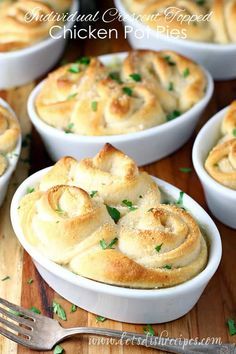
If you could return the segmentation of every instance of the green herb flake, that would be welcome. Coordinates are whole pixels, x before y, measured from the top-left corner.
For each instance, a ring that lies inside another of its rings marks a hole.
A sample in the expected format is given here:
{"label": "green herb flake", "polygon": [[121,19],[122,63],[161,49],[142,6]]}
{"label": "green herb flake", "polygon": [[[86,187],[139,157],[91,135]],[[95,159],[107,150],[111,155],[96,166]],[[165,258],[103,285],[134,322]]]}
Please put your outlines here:
{"label": "green herb flake", "polygon": [[105,317],[100,316],[96,316],[96,323],[101,322],[103,323],[104,322],[107,320]]}
{"label": "green herb flake", "polygon": [[91,60],[89,57],[85,56],[82,57],[76,60],[76,64],[77,63],[85,65],[89,65]]}
{"label": "green herb flake", "polygon": [[53,354],[60,354],[64,353],[64,349],[59,345],[57,345],[54,349]]}
{"label": "green herb flake", "polygon": [[64,209],[63,211],[58,203],[57,207],[56,212],[60,214],[64,214]]}
{"label": "green herb flake", "polygon": [[80,68],[79,68],[78,64],[74,64],[67,70],[71,73],[79,73],[80,72]]}
{"label": "green herb flake", "polygon": [[167,115],[166,117],[167,121],[170,121],[175,119],[181,115],[181,112],[177,110],[174,110],[174,111],[168,114]]}
{"label": "green herb flake", "polygon": [[179,168],[179,171],[184,173],[188,173],[192,172],[192,168],[186,167],[181,167],[183,168]]}
{"label": "green herb flake", "polygon": [[168,86],[168,91],[174,91],[174,86],[173,82],[170,82]]}
{"label": "green herb flake", "polygon": [[91,103],[91,107],[94,112],[98,111],[97,110],[98,102],[96,101],[92,101]]}
{"label": "green herb flake", "polygon": [[1,278],[2,283],[4,281],[10,280],[10,276],[7,276],[2,279]]}
{"label": "green herb flake", "polygon": [[72,313],[76,312],[77,308],[77,307],[74,303],[73,305],[72,303],[70,312]]}
{"label": "green herb flake", "polygon": [[127,95],[131,97],[133,93],[133,90],[131,88],[127,87],[123,87],[123,92]]}
{"label": "green herb flake", "polygon": [[23,314],[21,312],[9,309],[8,312],[16,316],[23,316]]}
{"label": "green herb flake", "polygon": [[106,207],[109,214],[116,224],[118,222],[121,216],[119,210],[116,209],[116,208],[108,206],[107,204]]}
{"label": "green herb flake", "polygon": [[205,4],[206,1],[204,0],[196,0],[196,4],[200,6],[206,5]]}
{"label": "green herb flake", "polygon": [[172,266],[168,264],[163,267],[165,269],[171,270],[172,268]]}
{"label": "green herb flake", "polygon": [[150,212],[151,212],[155,209],[153,208],[151,208],[147,211]]}
{"label": "green herb flake", "polygon": [[230,336],[236,335],[236,325],[234,320],[232,319],[228,319],[227,323]]}
{"label": "green herb flake", "polygon": [[31,278],[27,280],[27,284],[31,285],[31,284],[35,281]]}
{"label": "green herb flake", "polygon": [[30,309],[30,311],[34,312],[36,314],[41,314],[41,311],[39,309],[34,306],[33,305]]}
{"label": "green herb flake", "polygon": [[143,328],[144,334],[152,336],[156,335],[155,334],[155,332],[152,326],[153,325],[147,324],[147,326]]}
{"label": "green herb flake", "polygon": [[173,60],[172,62],[171,56],[168,55],[164,57],[165,61],[171,66],[175,66],[176,64]]}
{"label": "green herb flake", "polygon": [[190,75],[190,71],[189,68],[186,68],[183,72],[183,77],[186,78]]}
{"label": "green herb flake", "polygon": [[182,191],[181,191],[179,195],[179,197],[176,203],[177,205],[181,205],[182,207],[183,203],[183,198],[185,193]]}
{"label": "green herb flake", "polygon": [[236,137],[236,128],[234,128],[232,132],[233,136]]}
{"label": "green herb flake", "polygon": [[141,82],[142,80],[141,75],[137,73],[134,73],[129,75],[131,79],[132,78],[135,82]]}
{"label": "green herb flake", "polygon": [[35,191],[35,188],[31,187],[28,187],[27,190],[27,194],[29,194]]}
{"label": "green herb flake", "polygon": [[115,81],[120,84],[122,84],[122,79],[121,81],[119,72],[112,72],[110,73],[109,73],[108,77],[114,81]]}
{"label": "green herb flake", "polygon": [[71,100],[75,98],[76,97],[78,93],[74,93],[69,95],[68,94],[67,100]]}
{"label": "green herb flake", "polygon": [[92,199],[95,195],[96,197],[96,193],[97,195],[98,191],[91,191],[90,196]]}
{"label": "green herb flake", "polygon": [[155,249],[157,252],[161,252],[160,251],[163,245],[163,243],[161,243],[161,244],[156,246]]}
{"label": "green herb flake", "polygon": [[58,317],[63,320],[66,321],[67,319],[65,311],[60,304],[54,301],[53,300],[52,308],[53,306],[53,311],[56,315],[57,314]]}
{"label": "green herb flake", "polygon": [[138,208],[133,206],[133,203],[131,201],[127,200],[123,200],[122,203],[124,205],[131,211],[137,210]]}
{"label": "green herb flake", "polygon": [[74,123],[69,123],[66,129],[64,130],[66,134],[68,134],[73,133]]}
{"label": "green herb flake", "polygon": [[114,246],[117,242],[118,240],[117,236],[116,238],[114,238],[108,245],[104,239],[100,240],[100,246],[101,246],[103,250],[110,249],[114,249],[113,245]]}

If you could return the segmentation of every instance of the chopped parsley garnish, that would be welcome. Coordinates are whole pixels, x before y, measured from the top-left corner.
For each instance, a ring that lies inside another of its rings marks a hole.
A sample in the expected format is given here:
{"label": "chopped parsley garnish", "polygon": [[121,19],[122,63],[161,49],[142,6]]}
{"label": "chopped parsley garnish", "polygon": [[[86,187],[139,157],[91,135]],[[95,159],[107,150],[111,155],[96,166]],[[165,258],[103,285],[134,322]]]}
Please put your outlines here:
{"label": "chopped parsley garnish", "polygon": [[57,346],[54,348],[53,354],[63,354],[64,353],[64,349],[59,345],[55,345]]}
{"label": "chopped parsley garnish", "polygon": [[96,322],[99,323],[97,322],[102,322],[102,323],[106,321],[107,319],[104,317],[100,316],[96,316]]}
{"label": "chopped parsley garnish", "polygon": [[35,281],[31,278],[27,280],[27,284],[31,285],[31,284]]}
{"label": "chopped parsley garnish", "polygon": [[73,305],[72,303],[70,312],[72,313],[76,312],[77,308],[77,307],[74,303]]}
{"label": "chopped parsley garnish", "polygon": [[184,173],[188,173],[192,172],[192,168],[186,167],[181,167],[183,168],[179,168],[179,171]]}
{"label": "chopped parsley garnish", "polygon": [[227,322],[228,327],[230,336],[236,335],[236,325],[234,320],[233,319],[229,319]]}
{"label": "chopped parsley garnish", "polygon": [[64,212],[61,208],[59,204],[57,206],[56,212],[60,214],[63,214]]}
{"label": "chopped parsley garnish", "polygon": [[182,190],[179,195],[179,199],[177,200],[176,204],[182,206],[183,205],[183,201],[184,193]]}
{"label": "chopped parsley garnish", "polygon": [[78,93],[72,93],[74,94],[70,94],[67,98],[67,100],[71,100],[75,98],[76,97]]}
{"label": "chopped parsley garnish", "polygon": [[9,309],[9,311],[8,312],[16,316],[23,316],[23,314],[21,312]]}
{"label": "chopped parsley garnish", "polygon": [[90,196],[92,198],[99,192],[97,191],[91,191]]}
{"label": "chopped parsley garnish", "polygon": [[91,103],[91,107],[94,112],[98,111],[97,110],[98,102],[96,101],[92,101]]}
{"label": "chopped parsley garnish", "polygon": [[61,305],[54,301],[53,302],[52,306],[53,308],[53,312],[61,319],[65,321],[67,320],[66,314],[64,309],[63,309]]}
{"label": "chopped parsley garnish", "polygon": [[110,249],[114,249],[113,246],[117,243],[118,239],[117,237],[115,238],[114,238],[108,245],[104,239],[100,240],[100,246],[101,246],[103,250]]}
{"label": "chopped parsley garnish", "polygon": [[205,5],[205,0],[196,0],[197,5],[201,6]]}
{"label": "chopped parsley garnish", "polygon": [[120,84],[122,84],[122,81],[121,81],[119,72],[112,72],[110,73],[109,73],[108,77],[113,80]]}
{"label": "chopped parsley garnish", "polygon": [[123,87],[123,92],[127,95],[131,97],[133,93],[133,90],[131,88],[127,87]]}
{"label": "chopped parsley garnish", "polygon": [[144,332],[144,334],[152,336],[156,335],[155,334],[155,332],[152,326],[153,325],[147,324],[147,326],[143,328]]}
{"label": "chopped parsley garnish", "polygon": [[31,311],[37,314],[41,314],[41,311],[35,307],[33,305],[30,309],[30,311]]}
{"label": "chopped parsley garnish", "polygon": [[183,77],[185,78],[189,76],[190,75],[190,71],[189,68],[186,68],[183,72]]}
{"label": "chopped parsley garnish", "polygon": [[123,200],[122,203],[124,205],[131,211],[133,211],[137,209],[137,207],[134,207],[132,202],[128,200]]}
{"label": "chopped parsley garnish", "polygon": [[27,194],[29,194],[35,191],[35,188],[31,187],[28,187],[27,190]]}
{"label": "chopped parsley garnish", "polygon": [[108,206],[107,204],[106,207],[109,214],[116,224],[118,222],[121,216],[119,210],[116,209],[116,208]]}
{"label": "chopped parsley garnish", "polygon": [[234,128],[232,132],[233,136],[236,137],[236,128]]}
{"label": "chopped parsley garnish", "polygon": [[80,72],[80,68],[79,68],[78,64],[74,64],[67,70],[71,73],[79,73]]}
{"label": "chopped parsley garnish", "polygon": [[161,243],[161,244],[156,246],[155,249],[157,252],[161,252],[160,251],[163,245],[163,243]]}
{"label": "chopped parsley garnish", "polygon": [[137,73],[134,73],[129,75],[131,79],[132,78],[135,82],[141,82],[142,80],[141,75]]}
{"label": "chopped parsley garnish", "polygon": [[1,281],[5,281],[10,279],[10,276],[7,276],[2,279],[1,280]]}
{"label": "chopped parsley garnish", "polygon": [[153,208],[151,208],[147,211],[150,212],[151,212],[155,209]]}
{"label": "chopped parsley garnish", "polygon": [[171,66],[175,66],[177,64],[175,62],[171,60],[171,56],[168,55],[164,57],[165,61]]}
{"label": "chopped parsley garnish", "polygon": [[170,121],[175,119],[181,115],[181,112],[177,110],[174,110],[174,111],[168,114],[167,115],[166,117],[167,121]]}
{"label": "chopped parsley garnish", "polygon": [[166,265],[162,268],[167,269],[169,270],[172,269],[172,266],[168,264]]}
{"label": "chopped parsley garnish", "polygon": [[76,60],[76,64],[77,63],[85,65],[89,65],[91,60],[90,59],[89,57],[85,56],[83,57],[82,57]]}
{"label": "chopped parsley garnish", "polygon": [[68,134],[73,133],[74,123],[69,123],[66,129],[64,130],[66,134]]}
{"label": "chopped parsley garnish", "polygon": [[174,86],[173,82],[170,82],[168,86],[168,90],[170,91],[174,91]]}

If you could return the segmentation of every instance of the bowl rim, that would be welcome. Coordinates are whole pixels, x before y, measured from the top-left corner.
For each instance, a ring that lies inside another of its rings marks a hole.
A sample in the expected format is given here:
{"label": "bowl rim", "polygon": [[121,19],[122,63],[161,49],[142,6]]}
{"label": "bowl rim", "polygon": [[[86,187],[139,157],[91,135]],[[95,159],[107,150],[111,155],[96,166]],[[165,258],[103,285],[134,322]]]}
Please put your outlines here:
{"label": "bowl rim", "polygon": [[147,25],[136,19],[133,19],[131,15],[132,13],[127,9],[123,3],[123,0],[114,0],[115,5],[119,11],[124,13],[125,17],[123,21],[125,22],[128,20],[134,23],[135,25],[147,30],[155,37],[158,39],[162,39],[168,42],[174,43],[176,45],[181,45],[186,47],[190,47],[198,49],[202,51],[218,50],[223,52],[227,50],[230,51],[235,51],[236,49],[236,43],[222,44],[207,42],[194,41],[189,39],[173,38],[170,37],[157,31],[156,31]]}
{"label": "bowl rim", "polygon": [[[51,126],[43,121],[36,112],[35,101],[38,94],[45,80],[41,81],[32,91],[28,99],[27,106],[29,116],[32,123],[41,130],[54,137],[57,137],[68,141],[77,143],[78,141],[86,143],[95,144],[109,141],[110,143],[125,142],[152,136],[162,132],[170,128],[174,128],[187,120],[192,119],[192,116],[204,108],[211,99],[214,89],[214,82],[210,73],[205,68],[198,64],[204,73],[207,81],[207,87],[204,95],[195,105],[176,119],[164,123],[144,130],[140,131],[117,135],[87,136],[76,134],[67,134],[63,131]],[[110,61],[114,58],[117,58],[122,61],[128,54],[128,52],[119,52],[97,56],[102,61]]]}
{"label": "bowl rim", "polygon": [[20,131],[18,139],[16,146],[10,153],[12,153],[13,154],[6,170],[0,178],[0,188],[3,187],[4,184],[7,183],[15,169],[19,159],[20,158],[22,141],[22,134],[20,124],[16,114],[9,104],[4,100],[5,99],[0,98],[0,105],[1,105],[9,111],[17,122],[18,122]]}
{"label": "bowl rim", "polygon": [[[62,266],[55,263],[44,256],[26,241],[20,226],[18,214],[18,208],[21,198],[25,195],[27,188],[38,183],[42,176],[52,168],[48,167],[35,173],[26,179],[18,188],[13,197],[10,209],[11,220],[16,236],[23,247],[27,251],[34,261],[42,266],[46,270],[64,281],[72,284],[75,286],[82,287],[88,290],[109,294],[115,296],[124,296],[128,298],[140,298],[144,297],[149,298],[164,297],[170,293],[181,294],[182,292],[192,290],[206,285],[217,270],[222,256],[222,246],[219,232],[214,222],[211,218],[201,206],[189,196],[185,193],[185,201],[192,204],[197,207],[207,221],[208,231],[211,236],[209,236],[210,248],[208,262],[204,270],[194,277],[182,284],[177,285],[173,287],[161,289],[135,289],[106,284],[77,275],[68,270]],[[161,189],[171,189],[173,194],[179,195],[180,190],[172,185],[155,177],[152,177]]]}
{"label": "bowl rim", "polygon": [[[6,52],[0,52],[0,60],[2,59],[4,60],[26,55],[29,55],[35,52],[42,50],[42,48],[46,47],[51,45],[53,41],[57,41],[61,39],[62,38],[53,39],[55,38],[46,37],[46,38],[32,45],[22,49]],[[80,7],[80,0],[72,0],[70,11],[72,13],[79,11]],[[71,27],[73,25],[73,21],[68,21],[63,27],[67,29]],[[63,29],[62,29],[57,33],[63,33]]]}
{"label": "bowl rim", "polygon": [[[200,178],[209,188],[213,189],[218,193],[220,192],[228,197],[236,200],[236,191],[217,182],[214,178],[209,175],[204,166],[204,162],[202,157],[200,157],[199,153],[200,147],[204,145],[205,137],[206,133],[211,131],[211,127],[218,123],[222,121],[226,113],[230,106],[229,105],[218,112],[209,119],[206,124],[202,127],[197,136],[194,143],[192,153],[192,158],[195,169]],[[212,148],[215,146],[214,144]]]}

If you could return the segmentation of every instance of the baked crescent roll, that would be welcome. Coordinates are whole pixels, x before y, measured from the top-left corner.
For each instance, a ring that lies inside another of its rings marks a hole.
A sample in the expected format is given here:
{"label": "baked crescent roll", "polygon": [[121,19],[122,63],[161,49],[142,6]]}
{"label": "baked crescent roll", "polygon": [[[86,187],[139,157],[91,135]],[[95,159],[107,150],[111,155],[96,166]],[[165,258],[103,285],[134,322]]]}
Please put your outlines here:
{"label": "baked crescent roll", "polygon": [[169,205],[160,205],[148,211],[141,209],[131,212],[122,218],[119,223],[118,241],[115,249],[102,249],[97,245],[83,253],[73,258],[69,266],[73,272],[88,278],[115,285],[136,288],[160,288],[173,286],[185,282],[200,273],[206,265],[208,256],[207,245],[195,220],[187,212],[180,208]]}
{"label": "baked crescent roll", "polygon": [[[43,21],[37,18],[39,16],[49,16],[53,11],[51,7],[47,4],[39,1],[29,0],[18,0],[10,4],[1,12],[0,17],[1,26],[0,27],[0,52],[5,52],[17,50],[27,47],[49,36],[49,31],[52,26],[56,24],[56,21],[50,18],[48,21]],[[31,19],[26,21],[26,16],[31,14]]]}
{"label": "baked crescent roll", "polygon": [[236,100],[234,101],[233,101],[229,107],[225,116],[223,119],[221,129],[222,133],[227,137],[227,140],[233,138],[231,137],[236,137]]}
{"label": "baked crescent roll", "polygon": [[43,254],[53,261],[66,265],[72,259],[75,254],[86,251],[98,243],[100,239],[108,240],[114,238],[116,234],[114,227],[114,223],[107,211],[105,205],[90,197],[86,192],[79,188],[72,186],[68,186],[58,185],[45,192],[37,191],[26,195],[20,202],[19,215],[23,231],[26,238],[33,246],[38,248]]}
{"label": "baked crescent roll", "polygon": [[20,130],[19,125],[15,118],[7,109],[0,105],[0,153],[6,154],[12,151],[16,146],[17,142],[19,138]]}
{"label": "baked crescent roll", "polygon": [[222,44],[226,44],[232,42],[236,42],[236,0],[214,0],[212,3],[212,10],[213,14],[211,23],[215,33],[215,41]]}
{"label": "baked crescent roll", "polygon": [[[157,52],[153,51],[136,51],[130,53],[126,59],[114,70],[102,64],[98,58],[83,58],[74,63],[66,65],[51,73],[45,81],[35,103],[35,107],[39,117],[48,124],[67,133],[75,133],[81,135],[98,136],[124,134],[144,130],[161,124],[176,117],[190,108],[204,96],[206,81],[205,75],[200,67],[195,63],[176,53],[168,51]],[[174,111],[176,116],[172,117]]]}
{"label": "baked crescent roll", "polygon": [[42,178],[39,185],[39,189],[44,191],[58,184],[74,185],[86,190],[89,194],[93,193],[98,197],[106,204],[112,207],[116,207],[121,214],[129,212],[129,206],[122,201],[128,201],[128,204],[132,203],[133,208],[141,206],[149,208],[159,204],[160,200],[160,193],[156,184],[146,172],[139,171],[137,166],[133,160],[126,155],[109,144],[106,144],[102,150],[93,158],[84,159],[79,162],[72,158],[68,157],[63,158],[57,162],[53,168]]}
{"label": "baked crescent roll", "polygon": [[1,154],[0,155],[0,177],[3,175],[7,168],[8,164],[8,162],[5,156]]}
{"label": "baked crescent roll", "polygon": [[205,163],[205,167],[209,174],[218,182],[225,186],[236,190],[236,138],[234,138],[216,146],[212,149],[207,158]]}

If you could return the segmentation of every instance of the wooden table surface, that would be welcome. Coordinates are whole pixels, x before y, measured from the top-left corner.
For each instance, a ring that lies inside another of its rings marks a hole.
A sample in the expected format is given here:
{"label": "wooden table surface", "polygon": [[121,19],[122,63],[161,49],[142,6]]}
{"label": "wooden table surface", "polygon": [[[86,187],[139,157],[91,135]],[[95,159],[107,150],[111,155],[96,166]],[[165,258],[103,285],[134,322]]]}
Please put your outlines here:
{"label": "wooden table surface", "polygon": [[[66,327],[75,326],[96,326],[143,333],[143,326],[124,324],[108,320],[103,323],[96,323],[96,316],[78,308],[75,313],[70,313],[71,304],[63,299],[48,287],[37,272],[29,256],[22,250],[15,237],[10,225],[9,212],[9,207],[12,195],[18,184],[27,176],[28,172],[32,173],[52,164],[37,133],[33,129],[31,146],[24,147],[20,163],[11,183],[5,204],[0,210],[0,279],[10,275],[10,279],[0,283],[0,296],[16,303],[20,303],[27,308],[35,306],[48,316],[52,316],[51,306],[54,299],[64,307],[67,313],[68,320],[61,324]],[[221,234],[223,245],[223,257],[220,267],[201,297],[198,303],[190,313],[180,319],[167,324],[153,325],[156,334],[160,334],[165,329],[171,337],[201,338],[212,337],[221,337],[222,341],[236,343],[236,336],[230,338],[226,324],[227,318],[236,318],[236,283],[235,270],[236,248],[236,232],[215,220]],[[198,130],[212,115],[231,102],[236,97],[236,81],[215,82],[215,93],[205,113],[202,117],[195,133],[191,140],[179,150],[170,156],[160,161],[144,167],[146,171],[176,186],[191,196],[209,212],[206,203],[201,185],[195,172],[187,173],[180,172],[180,167],[192,167],[191,154],[193,143]],[[124,40],[122,25],[118,22],[113,24],[119,31],[119,40],[74,40],[69,43],[64,57],[69,60],[73,60],[81,55],[97,55],[128,50],[130,49],[128,42]],[[104,354],[157,353],[155,350],[131,346],[104,346],[90,345],[87,337],[82,337],[69,340],[62,344],[66,354],[95,354],[100,353]],[[24,134],[28,133],[31,128],[26,112],[26,103],[28,95],[35,83],[19,88],[0,92],[0,96],[4,98],[11,104],[19,116]],[[0,338],[0,354],[30,354],[37,353],[11,343],[4,338]],[[99,4],[101,11],[113,6],[112,1],[106,0]],[[34,279],[31,285],[27,283],[30,278]]]}

